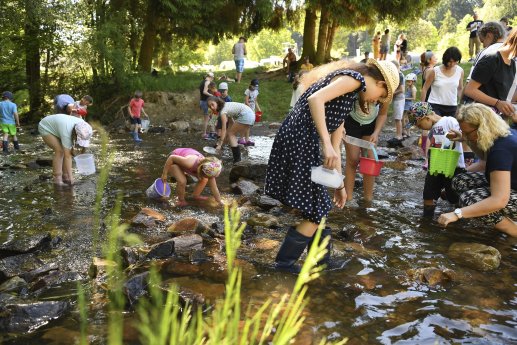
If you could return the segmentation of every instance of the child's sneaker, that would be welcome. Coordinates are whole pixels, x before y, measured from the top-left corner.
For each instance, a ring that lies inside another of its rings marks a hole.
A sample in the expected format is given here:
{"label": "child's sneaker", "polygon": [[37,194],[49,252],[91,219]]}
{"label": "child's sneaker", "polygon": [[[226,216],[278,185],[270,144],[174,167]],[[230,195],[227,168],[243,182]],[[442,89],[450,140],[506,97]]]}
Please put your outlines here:
{"label": "child's sneaker", "polygon": [[247,141],[246,141],[244,145],[247,146],[255,146],[255,143],[253,141],[249,140]]}
{"label": "child's sneaker", "polygon": [[211,132],[210,134],[209,132],[209,138],[213,140],[217,140],[218,137],[216,133],[215,132]]}
{"label": "child's sneaker", "polygon": [[205,133],[206,134],[203,134],[202,138],[205,140],[209,140],[210,139],[209,134]]}
{"label": "child's sneaker", "polygon": [[247,144],[247,140],[246,142],[245,138],[241,138],[238,140],[238,144],[245,145]]}

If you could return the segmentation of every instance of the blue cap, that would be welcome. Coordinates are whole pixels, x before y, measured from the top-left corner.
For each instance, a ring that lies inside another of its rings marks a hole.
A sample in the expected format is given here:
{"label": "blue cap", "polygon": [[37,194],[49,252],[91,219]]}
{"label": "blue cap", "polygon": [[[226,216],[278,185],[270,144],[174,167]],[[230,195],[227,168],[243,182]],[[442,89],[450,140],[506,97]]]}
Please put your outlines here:
{"label": "blue cap", "polygon": [[8,98],[10,100],[14,99],[13,98],[13,94],[9,91],[4,91],[2,94],[2,98]]}

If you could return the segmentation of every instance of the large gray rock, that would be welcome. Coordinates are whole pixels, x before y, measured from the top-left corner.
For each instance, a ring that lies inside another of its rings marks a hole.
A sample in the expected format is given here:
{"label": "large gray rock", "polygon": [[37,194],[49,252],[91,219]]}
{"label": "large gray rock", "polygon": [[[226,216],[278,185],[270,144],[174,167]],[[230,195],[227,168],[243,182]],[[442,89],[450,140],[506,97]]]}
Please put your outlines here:
{"label": "large gray rock", "polygon": [[194,250],[198,250],[202,249],[203,245],[203,240],[201,236],[197,234],[190,235],[183,235],[173,238],[174,243],[174,247],[175,253],[180,254],[188,254]]}
{"label": "large gray rock", "polygon": [[42,277],[33,282],[30,287],[31,291],[37,291],[37,295],[53,287],[59,286],[65,283],[79,281],[84,278],[78,272],[74,272],[66,271],[67,272],[59,271],[53,271],[47,275]]}
{"label": "large gray rock", "polygon": [[23,278],[16,276],[12,278],[11,278],[0,285],[0,292],[19,292],[23,289],[27,287],[27,283]]}
{"label": "large gray rock", "polygon": [[152,246],[146,256],[147,259],[162,259],[171,257],[174,253],[175,247],[175,239],[171,239],[160,243],[158,243]]}
{"label": "large gray rock", "polygon": [[252,203],[257,206],[264,210],[269,210],[275,207],[281,207],[282,203],[279,201],[269,196],[265,195],[259,195],[261,196],[252,199]]}
{"label": "large gray rock", "polygon": [[493,247],[476,243],[459,243],[454,243],[449,247],[448,256],[456,262],[458,263],[477,270],[486,271],[497,269],[500,265],[501,255],[497,249]]}
{"label": "large gray rock", "polygon": [[234,164],[230,172],[230,176],[229,178],[231,183],[236,182],[241,178],[257,181],[263,181],[266,175],[267,165],[266,163],[261,163],[253,162],[246,160]]}
{"label": "large gray rock", "polygon": [[399,161],[408,160],[425,160],[425,156],[421,148],[418,146],[410,145],[412,146],[404,147],[400,148],[397,153],[398,159]]}
{"label": "large gray rock", "polygon": [[261,188],[254,183],[248,180],[241,178],[236,182],[231,185],[231,186],[234,192],[234,193],[242,195],[252,195],[256,193]]}
{"label": "large gray rock", "polygon": [[32,252],[45,247],[49,246],[51,241],[51,237],[50,233],[45,233],[32,236],[24,236],[4,243],[0,245],[0,255],[14,255],[16,254]]}
{"label": "large gray rock", "polygon": [[8,304],[0,310],[0,330],[5,332],[20,333],[24,333],[35,330],[46,325],[51,321],[63,317],[70,307],[69,302],[59,301],[45,301],[26,304]]}
{"label": "large gray rock", "polygon": [[188,131],[190,127],[190,124],[186,121],[177,121],[170,123],[170,127],[173,131],[177,131],[181,132]]}
{"label": "large gray rock", "polygon": [[124,292],[130,304],[132,305],[141,297],[146,295],[148,291],[149,272],[145,272],[134,276],[128,279],[124,285]]}
{"label": "large gray rock", "polygon": [[0,281],[20,275],[26,272],[35,270],[39,267],[43,266],[43,262],[35,257],[34,255],[29,253],[30,254],[22,254],[8,257],[0,260]]}
{"label": "large gray rock", "polygon": [[158,212],[149,208],[142,208],[140,212],[132,219],[132,225],[143,226],[149,228],[156,226],[158,222],[162,222],[165,220],[165,216]]}

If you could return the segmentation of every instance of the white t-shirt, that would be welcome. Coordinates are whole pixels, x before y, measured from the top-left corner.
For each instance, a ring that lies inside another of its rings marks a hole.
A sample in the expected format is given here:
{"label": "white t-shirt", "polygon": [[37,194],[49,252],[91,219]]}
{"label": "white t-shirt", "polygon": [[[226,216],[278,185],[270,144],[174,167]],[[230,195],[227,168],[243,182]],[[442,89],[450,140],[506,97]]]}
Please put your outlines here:
{"label": "white t-shirt", "polygon": [[249,88],[245,90],[245,95],[249,97],[249,107],[254,111],[255,111],[256,103],[256,98],[257,98],[259,94],[258,90],[250,90]]}
{"label": "white t-shirt", "polygon": [[[452,129],[459,131],[461,131],[458,121],[454,118],[449,116],[444,116],[437,122],[433,126],[429,132],[428,136],[430,147],[450,148],[452,142],[446,138],[446,134]],[[465,168],[465,164],[463,154],[463,149],[461,143],[457,142],[455,144],[455,150],[459,152],[460,156],[458,162],[457,167]]]}
{"label": "white t-shirt", "polygon": [[455,70],[453,75],[449,77],[443,74],[441,70],[441,66],[437,66],[433,68],[435,73],[434,80],[431,87],[431,91],[428,100],[429,103],[431,103],[449,106],[456,106],[458,103],[458,88],[462,74],[463,70],[460,66],[455,66]]}
{"label": "white t-shirt", "polygon": [[241,43],[239,42],[234,45],[234,60],[238,60],[243,59],[245,58],[244,49],[245,43]]}
{"label": "white t-shirt", "polygon": [[221,109],[221,114],[224,114],[229,117],[236,119],[239,115],[247,113],[251,113],[254,114],[250,107],[249,108],[246,104],[235,102],[226,102],[222,110]]}
{"label": "white t-shirt", "polygon": [[72,138],[72,134],[75,129],[75,124],[82,122],[86,122],[82,119],[77,117],[64,114],[57,114],[44,117],[39,123],[39,127],[44,130],[60,139],[61,143],[66,149],[70,149],[73,147]]}

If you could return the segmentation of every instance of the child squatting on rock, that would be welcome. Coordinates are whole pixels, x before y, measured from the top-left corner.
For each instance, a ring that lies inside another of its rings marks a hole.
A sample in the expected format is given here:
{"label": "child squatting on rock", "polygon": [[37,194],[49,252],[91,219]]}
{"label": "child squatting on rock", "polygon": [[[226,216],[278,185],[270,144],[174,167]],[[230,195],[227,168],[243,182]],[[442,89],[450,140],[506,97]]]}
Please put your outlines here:
{"label": "child squatting on rock", "polygon": [[217,185],[216,179],[222,171],[222,164],[220,160],[214,157],[206,157],[194,149],[190,148],[177,148],[171,152],[164,166],[161,178],[165,185],[169,173],[176,179],[176,193],[178,197],[177,206],[181,207],[189,205],[185,199],[185,192],[187,181],[187,174],[198,178],[198,182],[194,188],[193,197],[196,200],[206,200],[209,198],[200,195],[207,184],[208,184],[215,199],[221,206],[223,203]]}

